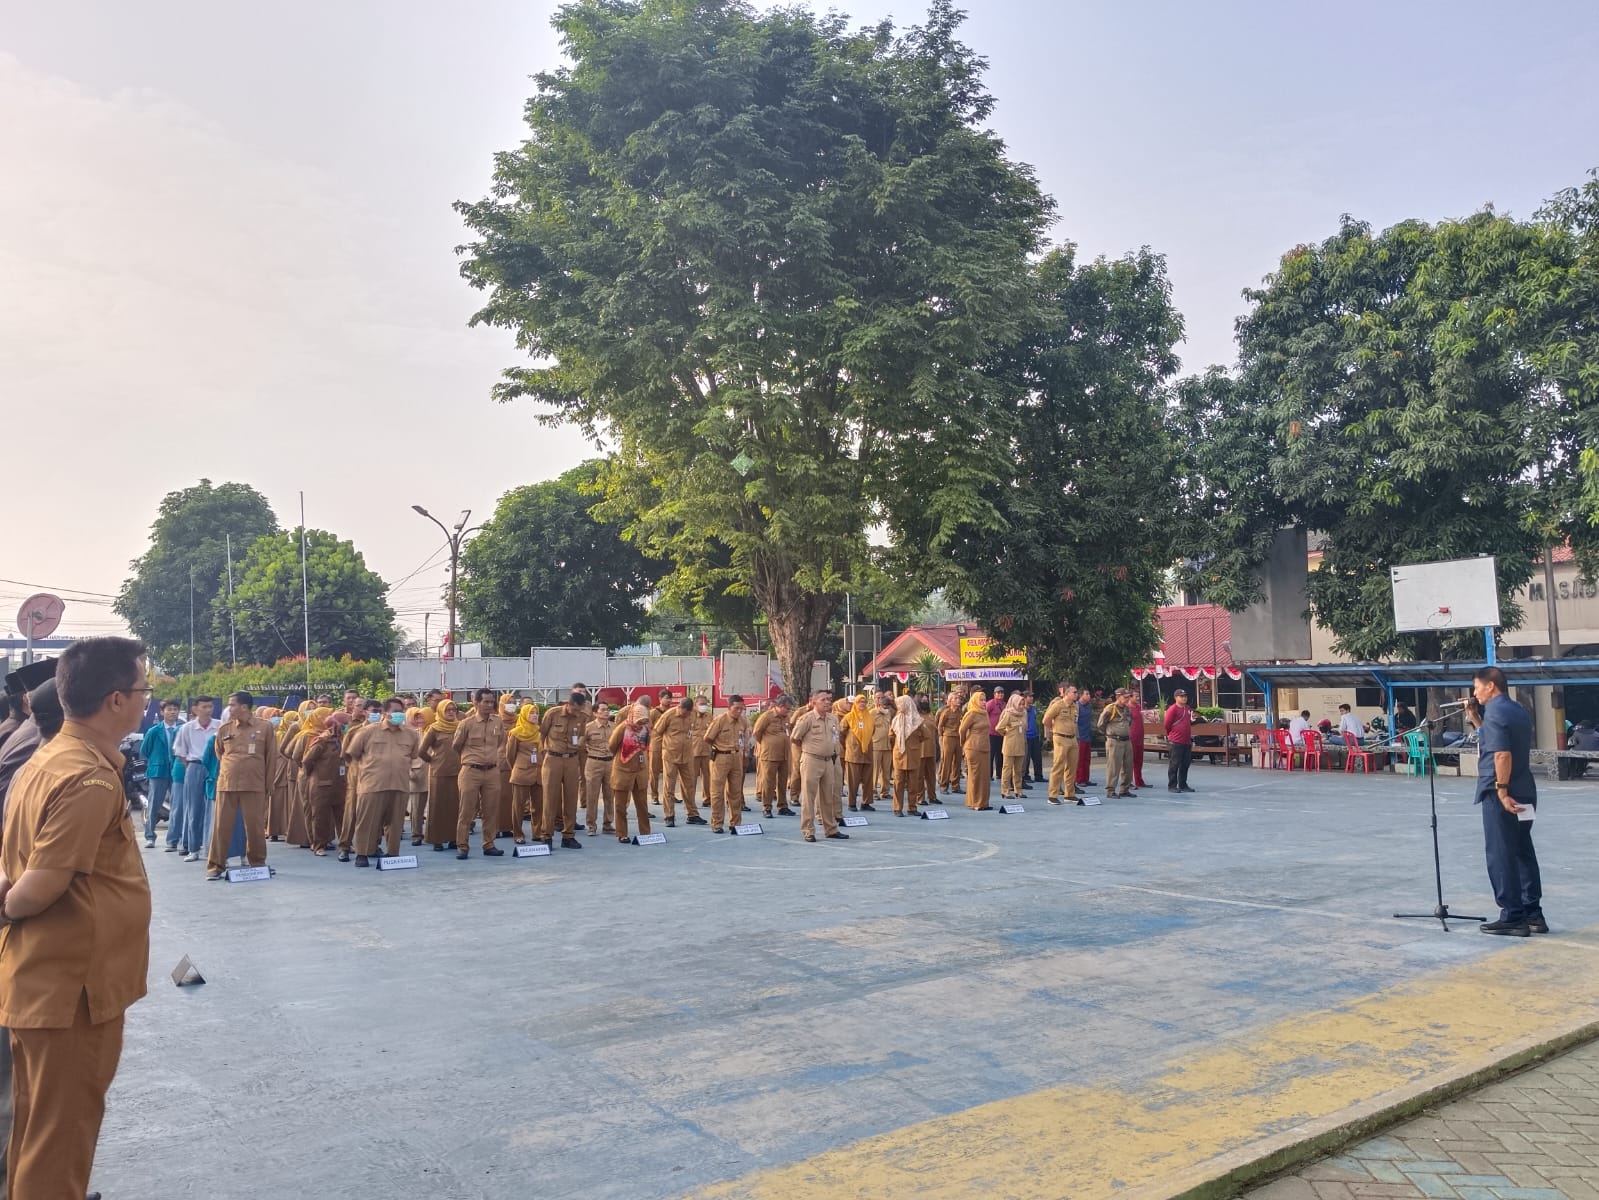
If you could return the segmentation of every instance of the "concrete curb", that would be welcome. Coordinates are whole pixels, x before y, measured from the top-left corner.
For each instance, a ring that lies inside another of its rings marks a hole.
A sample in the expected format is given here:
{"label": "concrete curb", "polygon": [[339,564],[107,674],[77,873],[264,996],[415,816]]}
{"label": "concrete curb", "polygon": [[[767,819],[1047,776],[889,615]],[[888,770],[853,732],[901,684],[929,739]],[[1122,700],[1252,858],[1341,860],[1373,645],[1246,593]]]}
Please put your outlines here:
{"label": "concrete curb", "polygon": [[1300,1125],[1288,1132],[1260,1140],[1218,1156],[1154,1185],[1119,1193],[1120,1200],[1231,1200],[1244,1190],[1413,1117],[1430,1106],[1453,1098],[1599,1037],[1599,1021],[1587,1016],[1579,1021],[1511,1043],[1491,1057],[1458,1066],[1442,1076],[1434,1075]]}

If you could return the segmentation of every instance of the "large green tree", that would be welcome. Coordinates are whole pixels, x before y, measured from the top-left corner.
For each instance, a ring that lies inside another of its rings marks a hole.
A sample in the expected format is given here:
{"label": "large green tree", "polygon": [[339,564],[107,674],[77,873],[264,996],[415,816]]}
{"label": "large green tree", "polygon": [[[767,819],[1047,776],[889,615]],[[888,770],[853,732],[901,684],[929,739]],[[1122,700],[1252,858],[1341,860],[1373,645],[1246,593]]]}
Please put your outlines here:
{"label": "large green tree", "polygon": [[[1583,434],[1570,398],[1532,355],[1549,327],[1526,306],[1528,281],[1545,277],[1552,261],[1567,252],[1563,233],[1548,223],[1518,221],[1487,211],[1436,225],[1409,220],[1379,233],[1350,218],[1323,244],[1292,249],[1261,288],[1247,293],[1253,307],[1237,328],[1240,357],[1236,379],[1211,378],[1185,388],[1186,421],[1210,435],[1188,443],[1202,484],[1193,489],[1192,579],[1202,590],[1236,607],[1254,597],[1248,572],[1261,561],[1272,525],[1289,522],[1326,535],[1323,563],[1307,584],[1311,609],[1342,651],[1358,658],[1481,652],[1481,634],[1400,634],[1394,628],[1389,568],[1407,563],[1494,554],[1504,623],[1513,629],[1521,617],[1514,598],[1548,544],[1563,537],[1590,541],[1571,505]],[[1252,511],[1213,521],[1218,496],[1237,507],[1253,494],[1262,500]]]}
{"label": "large green tree", "polygon": [[1032,296],[1026,267],[1051,213],[1030,171],[1012,162],[985,124],[993,104],[980,83],[984,64],[955,37],[961,17],[946,0],[935,0],[925,25],[898,34],[886,24],[854,32],[843,17],[727,0],[581,0],[561,7],[555,20],[571,65],[538,76],[524,144],[498,157],[491,196],[459,207],[478,239],[465,250],[464,276],[487,295],[474,321],[511,329],[536,364],[509,370],[497,396],[542,402],[547,420],[572,423],[617,447],[606,481],[611,501],[647,553],[671,562],[692,591],[748,596],[766,616],[784,675],[802,680],[845,591],[862,584],[874,559],[867,531],[931,512],[935,540],[996,517],[980,492],[1006,468],[979,451],[992,386],[980,366],[1027,327]]}
{"label": "large green tree", "polygon": [[994,371],[1014,389],[1015,399],[984,431],[989,453],[1014,464],[1007,478],[988,486],[986,497],[1003,519],[997,531],[974,522],[949,544],[952,569],[945,576],[946,596],[1004,644],[1028,648],[1033,673],[1096,685],[1123,679],[1130,668],[1149,660],[1158,640],[1153,613],[1174,555],[1175,447],[1166,425],[1167,382],[1178,366],[1173,349],[1182,336],[1182,321],[1173,306],[1163,258],[1146,250],[1112,261],[1077,262],[1073,247],[1048,253],[1037,268],[1037,286],[1045,300],[1044,317]]}
{"label": "large green tree", "polygon": [[[387,600],[388,584],[369,568],[351,542],[320,529],[306,530],[305,590],[309,599],[310,655],[321,658],[385,659],[392,655],[396,640],[395,615]],[[300,531],[295,529],[258,538],[235,568],[235,584],[231,601],[224,591],[213,602],[216,627],[226,634],[229,611],[233,615],[240,661],[264,663],[304,654],[305,634]]]}
{"label": "large green tree", "polygon": [[588,462],[551,481],[515,488],[500,498],[494,514],[463,551],[460,587],[461,620],[468,639],[485,639],[499,654],[522,655],[534,646],[597,645],[612,649],[633,642],[646,622],[645,604],[662,569],[625,538],[620,523],[596,520],[590,510],[599,498],[593,491],[599,463]]}
{"label": "large green tree", "polygon": [[214,485],[204,478],[197,485],[165,495],[152,526],[148,550],[131,563],[132,574],[124,583],[113,609],[151,649],[157,661],[170,669],[187,666],[190,655],[191,615],[191,571],[196,665],[203,668],[228,658],[229,644],[226,620],[217,626],[212,601],[226,589],[227,542],[231,535],[235,572],[248,548],[261,536],[278,532],[278,522],[265,496],[242,482]]}

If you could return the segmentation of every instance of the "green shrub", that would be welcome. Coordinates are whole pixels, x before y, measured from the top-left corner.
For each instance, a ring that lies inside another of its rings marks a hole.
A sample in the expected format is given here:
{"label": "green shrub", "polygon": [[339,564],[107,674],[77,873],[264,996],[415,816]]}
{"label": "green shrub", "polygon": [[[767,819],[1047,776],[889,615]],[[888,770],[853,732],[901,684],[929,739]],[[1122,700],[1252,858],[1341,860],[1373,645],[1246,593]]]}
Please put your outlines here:
{"label": "green shrub", "polygon": [[[272,665],[252,664],[229,668],[219,664],[211,669],[188,676],[158,679],[154,687],[156,697],[184,700],[203,695],[220,699],[237,690],[262,695],[278,695],[290,692],[303,694],[306,688],[307,664],[303,657],[281,659]],[[387,662],[356,660],[347,655],[338,659],[312,659],[309,665],[312,694],[327,692],[338,695],[349,689],[365,698],[383,699],[392,694],[391,667]]]}

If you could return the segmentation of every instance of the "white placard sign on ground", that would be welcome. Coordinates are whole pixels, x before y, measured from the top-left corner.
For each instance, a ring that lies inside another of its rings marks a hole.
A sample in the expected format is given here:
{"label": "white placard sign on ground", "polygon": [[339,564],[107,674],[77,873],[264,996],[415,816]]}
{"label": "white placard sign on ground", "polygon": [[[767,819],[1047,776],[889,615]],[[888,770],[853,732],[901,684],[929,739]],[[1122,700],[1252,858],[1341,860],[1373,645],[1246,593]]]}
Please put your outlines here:
{"label": "white placard sign on ground", "polygon": [[400,856],[380,856],[376,864],[379,870],[393,870],[414,869],[418,867],[418,860],[416,855],[402,855]]}
{"label": "white placard sign on ground", "polygon": [[1010,804],[1002,804],[999,808],[1000,814],[1020,814],[1026,811],[1024,807],[1021,803],[1014,803]]}
{"label": "white placard sign on ground", "polygon": [[742,836],[747,836],[760,835],[764,833],[763,827],[758,823],[743,823],[732,827],[732,832],[737,835]]}
{"label": "white placard sign on ground", "polygon": [[849,828],[862,827],[869,825],[868,819],[864,816],[854,815],[847,815],[842,818],[842,825]]}
{"label": "white placard sign on ground", "polygon": [[922,819],[927,820],[945,820],[949,819],[949,813],[940,807],[932,809],[924,810],[921,814]]}
{"label": "white placard sign on ground", "polygon": [[513,847],[513,857],[520,858],[547,856],[551,854],[551,847],[540,842],[536,842],[531,844],[517,845]]}
{"label": "white placard sign on ground", "polygon": [[666,835],[662,832],[657,831],[638,835],[633,839],[633,844],[639,846],[666,844]]}
{"label": "white placard sign on ground", "polygon": [[271,879],[271,868],[263,865],[232,868],[227,869],[225,873],[226,881],[232,883],[265,881]]}
{"label": "white placard sign on ground", "polygon": [[1402,632],[1479,629],[1499,626],[1501,622],[1495,560],[1491,555],[1475,558],[1395,566],[1390,569],[1396,630]]}

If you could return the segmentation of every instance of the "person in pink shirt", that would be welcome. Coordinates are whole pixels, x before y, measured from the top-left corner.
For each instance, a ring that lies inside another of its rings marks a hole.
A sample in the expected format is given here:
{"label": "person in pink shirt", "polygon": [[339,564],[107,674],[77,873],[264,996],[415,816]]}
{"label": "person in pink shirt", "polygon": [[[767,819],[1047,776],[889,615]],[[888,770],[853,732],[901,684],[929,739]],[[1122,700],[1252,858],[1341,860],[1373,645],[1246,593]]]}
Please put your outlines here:
{"label": "person in pink shirt", "polygon": [[1190,793],[1196,791],[1188,786],[1188,772],[1192,754],[1192,733],[1193,713],[1188,704],[1186,691],[1179,689],[1174,692],[1174,703],[1166,709],[1163,725],[1168,747],[1168,791]]}
{"label": "person in pink shirt", "polygon": [[1004,688],[995,686],[993,698],[984,705],[989,725],[989,731],[993,778],[1000,779],[1002,764],[1002,749],[1003,737],[997,732],[998,721],[1006,706],[1006,693]]}

